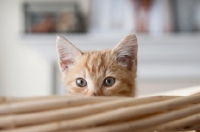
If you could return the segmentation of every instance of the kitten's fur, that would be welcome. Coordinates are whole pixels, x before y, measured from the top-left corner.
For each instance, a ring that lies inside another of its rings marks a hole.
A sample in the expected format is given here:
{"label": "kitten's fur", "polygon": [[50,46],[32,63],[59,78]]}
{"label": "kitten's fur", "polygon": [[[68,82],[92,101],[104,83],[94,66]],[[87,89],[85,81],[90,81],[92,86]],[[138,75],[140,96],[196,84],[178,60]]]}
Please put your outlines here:
{"label": "kitten's fur", "polygon": [[[97,51],[83,52],[78,49],[67,40],[65,38],[58,36],[56,41],[57,45],[59,59],[59,63],[65,85],[67,86],[67,90],[69,95],[90,96],[134,96],[136,87],[135,82],[137,67],[137,52],[138,48],[137,39],[135,34],[130,34],[118,43],[118,45],[111,50]],[[104,78],[111,77],[115,78],[115,83],[111,86],[104,86]],[[83,87],[79,87],[76,83],[77,78],[84,78],[87,82],[87,86]]]}

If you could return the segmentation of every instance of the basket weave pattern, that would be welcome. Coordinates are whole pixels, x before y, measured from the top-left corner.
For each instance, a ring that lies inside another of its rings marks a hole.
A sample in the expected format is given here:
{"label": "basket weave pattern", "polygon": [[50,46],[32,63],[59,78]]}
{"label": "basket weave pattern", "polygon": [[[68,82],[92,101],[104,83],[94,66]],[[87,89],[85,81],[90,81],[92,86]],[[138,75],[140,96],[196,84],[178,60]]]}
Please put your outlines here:
{"label": "basket weave pattern", "polygon": [[91,97],[85,98],[77,97],[57,96],[17,98],[7,97],[0,97],[0,132],[69,132],[73,131],[74,132],[152,132],[156,131],[161,132],[171,131],[169,132],[196,130],[200,130],[200,93],[195,95],[187,96],[155,96],[142,98],[108,97]]}

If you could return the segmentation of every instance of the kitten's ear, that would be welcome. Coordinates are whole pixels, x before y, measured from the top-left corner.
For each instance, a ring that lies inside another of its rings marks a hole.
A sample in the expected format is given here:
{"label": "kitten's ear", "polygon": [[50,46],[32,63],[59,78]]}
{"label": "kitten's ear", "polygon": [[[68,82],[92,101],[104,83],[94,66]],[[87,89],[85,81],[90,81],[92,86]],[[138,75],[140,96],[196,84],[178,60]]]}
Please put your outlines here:
{"label": "kitten's ear", "polygon": [[60,67],[62,71],[66,71],[69,67],[71,65],[74,63],[77,56],[82,55],[82,52],[78,49],[66,39],[60,36],[57,36],[56,42],[57,46],[57,49],[59,61]]}
{"label": "kitten's ear", "polygon": [[125,65],[126,66],[128,70],[130,70],[135,66],[137,65],[137,57],[138,45],[136,35],[133,33],[127,36],[118,43],[118,44],[112,51],[113,54],[117,56],[116,57],[117,61],[123,65]]}

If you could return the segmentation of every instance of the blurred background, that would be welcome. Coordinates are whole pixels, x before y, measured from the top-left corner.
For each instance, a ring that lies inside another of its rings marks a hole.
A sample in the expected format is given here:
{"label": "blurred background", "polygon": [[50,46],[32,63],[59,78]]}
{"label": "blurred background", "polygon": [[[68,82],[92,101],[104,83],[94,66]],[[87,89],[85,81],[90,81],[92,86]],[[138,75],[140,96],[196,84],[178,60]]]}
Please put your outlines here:
{"label": "blurred background", "polygon": [[13,96],[31,96],[40,95],[65,94],[65,89],[62,84],[60,72],[57,63],[57,56],[55,44],[56,35],[61,35],[65,37],[78,47],[84,51],[89,50],[96,50],[109,49],[115,46],[123,37],[132,32],[136,32],[138,39],[139,47],[138,60],[139,58],[138,71],[138,94],[141,95],[149,94],[187,87],[191,86],[200,85],[200,0],[1,0],[0,3],[0,95]]}

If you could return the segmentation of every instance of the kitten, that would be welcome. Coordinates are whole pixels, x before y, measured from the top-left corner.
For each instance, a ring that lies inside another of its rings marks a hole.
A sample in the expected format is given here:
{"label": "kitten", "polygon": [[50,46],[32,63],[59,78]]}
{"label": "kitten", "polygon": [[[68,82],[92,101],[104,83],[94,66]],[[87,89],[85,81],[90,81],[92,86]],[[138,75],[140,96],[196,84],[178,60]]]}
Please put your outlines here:
{"label": "kitten", "polygon": [[72,44],[66,39],[62,37],[58,36],[56,41],[59,59],[60,70],[61,70],[64,82],[67,87],[67,95],[90,96],[134,96],[135,94],[136,86],[135,82],[137,67],[137,52],[138,48],[137,39],[135,34],[130,34],[123,39],[111,50],[96,51],[82,52]]}

